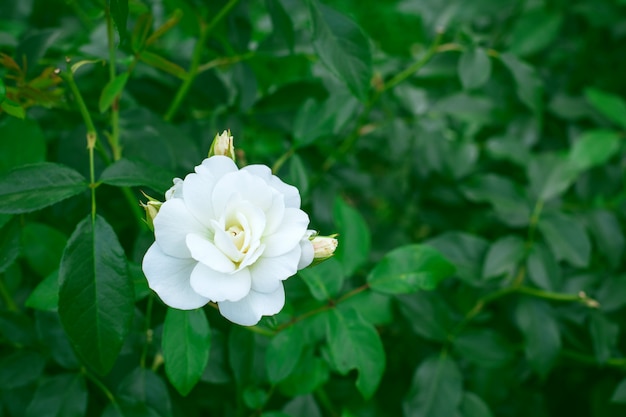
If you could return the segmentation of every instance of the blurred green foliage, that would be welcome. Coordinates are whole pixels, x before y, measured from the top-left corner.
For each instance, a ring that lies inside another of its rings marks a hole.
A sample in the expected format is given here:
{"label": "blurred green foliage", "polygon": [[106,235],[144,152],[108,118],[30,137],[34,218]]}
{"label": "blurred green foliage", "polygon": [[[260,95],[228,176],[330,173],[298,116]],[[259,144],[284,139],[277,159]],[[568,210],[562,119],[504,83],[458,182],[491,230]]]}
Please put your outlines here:
{"label": "blurred green foliage", "polygon": [[[160,0],[4,0],[0,10],[0,416],[350,416],[461,417],[623,416],[626,411],[626,338],[620,327],[626,320],[625,222],[626,0],[334,0]],[[340,245],[335,258],[286,281],[287,305],[281,313],[250,329],[230,325],[212,308],[187,313],[168,311],[149,291],[139,264],[153,236],[141,221],[140,190],[160,199],[174,176],[182,177],[205,157],[216,131],[232,130],[240,162],[264,163],[300,190],[313,227],[327,233],[340,232]],[[91,184],[88,143],[94,146],[95,183]],[[99,214],[92,229],[85,225],[92,203]],[[91,306],[98,305],[86,323],[74,319]],[[83,259],[105,260],[91,270]],[[90,200],[90,187],[97,187],[95,203]]]}

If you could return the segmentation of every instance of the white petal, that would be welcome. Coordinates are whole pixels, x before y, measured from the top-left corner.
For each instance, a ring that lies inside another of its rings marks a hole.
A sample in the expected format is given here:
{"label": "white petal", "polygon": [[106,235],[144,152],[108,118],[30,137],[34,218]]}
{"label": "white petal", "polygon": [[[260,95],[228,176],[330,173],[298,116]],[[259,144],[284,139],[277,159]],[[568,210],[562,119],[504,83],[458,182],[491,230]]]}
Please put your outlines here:
{"label": "white petal", "polygon": [[298,270],[297,266],[301,256],[301,249],[298,244],[293,250],[281,256],[269,258],[265,257],[260,258],[249,268],[252,276],[252,290],[265,293],[273,292],[281,285],[281,281],[293,276]]}
{"label": "white petal", "polygon": [[301,210],[293,208],[287,208],[282,222],[277,232],[264,238],[263,242],[266,246],[264,256],[272,257],[281,255],[293,249],[294,246],[298,245],[302,237],[306,232],[309,222],[308,215]]}
{"label": "white petal", "polygon": [[237,171],[238,169],[236,165],[232,159],[228,157],[220,155],[214,155],[216,156],[204,159],[201,165],[195,167],[195,172],[204,177],[207,177],[211,179],[219,178],[228,173]]}
{"label": "white petal", "polygon": [[232,261],[210,241],[202,235],[194,234],[188,234],[186,240],[186,244],[193,258],[203,264],[220,273],[229,273],[234,271],[236,267]]}
{"label": "white petal", "polygon": [[264,179],[266,183],[283,195],[285,199],[285,207],[300,208],[301,201],[299,192],[296,187],[286,184],[276,176],[271,174],[270,168],[264,165],[250,165],[242,168],[242,171],[247,171],[252,173],[255,175]]}
{"label": "white petal", "polygon": [[314,250],[313,245],[306,235],[300,242],[301,253],[301,257],[298,264],[298,270],[305,268],[311,264],[313,260],[314,256]]}
{"label": "white petal", "polygon": [[270,208],[266,210],[266,219],[265,234],[267,235],[275,233],[278,228],[283,220],[285,211],[285,207],[284,195],[276,192],[273,197],[272,203]]}
{"label": "white petal", "polygon": [[169,255],[181,258],[189,258],[191,255],[185,243],[186,236],[190,233],[198,233],[203,234],[207,228],[197,221],[187,208],[183,199],[177,198],[172,198],[163,204],[154,220],[155,238],[161,249],[165,253]]}
{"label": "white petal", "polygon": [[246,297],[236,302],[220,302],[218,305],[220,312],[224,317],[233,322],[245,326],[252,326],[257,324],[263,315],[273,315],[278,313],[284,305],[285,297],[283,285],[281,284],[273,293],[260,293],[252,290]]}
{"label": "white petal", "polygon": [[225,175],[217,181],[212,193],[212,202],[214,213],[218,217],[238,201],[245,201],[262,210],[266,210],[271,206],[272,200],[272,190],[263,180],[245,171],[240,171],[231,173]]}
{"label": "white petal", "polygon": [[209,302],[209,299],[200,295],[193,290],[190,284],[190,278],[192,271],[197,264],[195,260],[188,258],[184,259],[167,256],[159,247],[155,242],[148,250],[143,259],[142,267],[148,281],[149,286],[157,293],[164,303],[171,307],[186,310],[195,309],[203,306]]}
{"label": "white petal", "polygon": [[249,293],[251,286],[251,277],[248,269],[244,269],[231,274],[218,272],[200,263],[198,263],[191,273],[191,278],[190,282],[193,289],[200,294],[216,302],[227,301],[239,301]]}
{"label": "white petal", "polygon": [[216,248],[220,251],[227,257],[234,262],[239,262],[243,259],[244,255],[238,250],[228,233],[220,228],[215,229],[214,243]]}
{"label": "white petal", "polygon": [[210,219],[214,218],[212,202],[210,197],[215,183],[210,177],[206,177],[195,174],[190,174],[185,177],[182,188],[183,197],[189,210],[195,217],[199,221],[207,227],[210,227]]}

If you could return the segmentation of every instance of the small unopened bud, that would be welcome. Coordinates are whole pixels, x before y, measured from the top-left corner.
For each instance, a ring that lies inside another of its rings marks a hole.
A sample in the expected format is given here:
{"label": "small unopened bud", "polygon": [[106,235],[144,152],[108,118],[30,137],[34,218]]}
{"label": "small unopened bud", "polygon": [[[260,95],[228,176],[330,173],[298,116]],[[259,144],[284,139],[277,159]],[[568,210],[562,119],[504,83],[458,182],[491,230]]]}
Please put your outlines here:
{"label": "small unopened bud", "polygon": [[163,203],[153,198],[142,192],[142,193],[148,200],[146,203],[140,202],[141,207],[145,210],[146,214],[146,218],[145,220],[150,230],[154,231],[154,219],[158,213],[160,208]]}
{"label": "small unopened bud", "polygon": [[235,153],[233,143],[233,137],[230,132],[225,130],[220,134],[216,134],[216,135],[211,145],[208,155],[210,157],[216,155],[223,155],[235,160]]}
{"label": "small unopened bud", "polygon": [[313,263],[316,264],[325,260],[333,256],[336,249],[338,245],[338,240],[336,239],[337,233],[329,236],[320,236],[318,235],[311,238],[311,242],[313,246],[314,254],[314,258]]}

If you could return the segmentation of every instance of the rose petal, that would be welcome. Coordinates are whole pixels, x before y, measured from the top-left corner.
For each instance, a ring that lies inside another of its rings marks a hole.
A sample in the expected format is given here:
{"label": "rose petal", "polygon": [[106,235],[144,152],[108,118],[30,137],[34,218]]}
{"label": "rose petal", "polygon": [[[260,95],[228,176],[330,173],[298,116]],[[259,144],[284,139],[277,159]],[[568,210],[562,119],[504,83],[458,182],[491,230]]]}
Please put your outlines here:
{"label": "rose petal", "polygon": [[280,226],[277,232],[264,238],[263,242],[266,246],[264,256],[272,257],[281,255],[293,249],[294,246],[298,245],[302,237],[306,232],[309,222],[308,215],[301,210],[293,208],[286,208],[283,222]]}
{"label": "rose petal", "polygon": [[314,256],[314,250],[313,245],[309,239],[307,234],[300,242],[301,253],[301,257],[298,264],[298,270],[305,268],[311,264],[313,260]]}
{"label": "rose petal", "polygon": [[248,269],[243,269],[231,274],[220,273],[200,263],[198,263],[191,273],[190,285],[198,293],[216,302],[227,301],[238,301],[244,297],[249,293],[251,286],[251,277]]}
{"label": "rose petal", "polygon": [[258,177],[262,178],[265,182],[284,196],[285,207],[300,208],[301,200],[299,192],[297,188],[291,185],[285,183],[276,176],[272,174],[270,168],[264,165],[250,165],[242,168],[242,171],[247,171]]}
{"label": "rose petal", "polygon": [[157,293],[164,303],[171,307],[186,310],[195,309],[203,306],[211,300],[202,296],[194,291],[190,284],[190,276],[192,271],[197,264],[195,260],[188,258],[184,259],[167,256],[159,247],[155,242],[148,250],[143,259],[142,268],[148,281],[149,287]]}
{"label": "rose petal", "polygon": [[166,254],[181,258],[189,258],[191,255],[185,243],[187,234],[192,233],[198,233],[202,234],[206,232],[206,227],[197,221],[187,208],[183,199],[177,198],[172,198],[164,203],[160,209],[154,220],[155,238],[161,249]]}
{"label": "rose petal", "polygon": [[239,201],[246,201],[259,209],[264,210],[268,209],[271,205],[272,201],[272,190],[263,180],[245,171],[239,171],[230,173],[225,175],[216,183],[212,193],[212,203],[214,212],[216,217],[220,217],[228,209]]}
{"label": "rose petal", "polygon": [[278,313],[284,305],[285,299],[285,295],[282,283],[273,293],[261,293],[254,291],[250,291],[248,295],[242,299],[236,302],[230,302],[226,301],[218,303],[219,310],[222,315],[229,320],[239,325],[248,326],[256,325],[263,315],[273,315]]}
{"label": "rose petal", "polygon": [[228,157],[220,155],[216,155],[209,158],[205,158],[200,165],[195,167],[195,172],[204,177],[208,177],[208,179],[212,180],[220,178],[228,173],[238,171],[238,168],[232,159]]}
{"label": "rose petal", "polygon": [[210,241],[202,235],[194,234],[189,234],[186,238],[186,244],[191,254],[191,257],[214,270],[220,273],[229,273],[234,271],[236,267],[232,261]]}
{"label": "rose petal", "polygon": [[261,257],[249,268],[252,276],[252,289],[259,292],[266,293],[274,292],[281,283],[281,281],[293,276],[297,271],[298,263],[301,257],[301,249],[298,244],[289,252],[281,256],[269,258],[267,257]]}

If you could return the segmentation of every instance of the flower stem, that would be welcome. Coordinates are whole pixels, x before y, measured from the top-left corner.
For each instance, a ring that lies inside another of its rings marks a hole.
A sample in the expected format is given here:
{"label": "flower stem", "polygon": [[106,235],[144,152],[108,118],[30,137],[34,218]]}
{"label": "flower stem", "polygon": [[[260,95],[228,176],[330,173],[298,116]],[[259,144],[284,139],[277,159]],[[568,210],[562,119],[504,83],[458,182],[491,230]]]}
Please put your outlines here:
{"label": "flower stem", "polygon": [[272,167],[272,172],[273,174],[277,174],[280,169],[284,164],[295,152],[295,149],[296,148],[292,147],[288,150],[276,160]]}
{"label": "flower stem", "polygon": [[230,0],[213,18],[208,24],[200,23],[201,27],[199,37],[194,47],[190,68],[184,81],[177,92],[175,97],[165,115],[163,120],[170,122],[176,114],[179,108],[184,100],[200,69],[200,62],[205,42],[209,34],[212,30],[227,14],[236,4],[239,0]]}
{"label": "flower stem", "polygon": [[[113,154],[113,160],[116,161],[121,158],[121,148],[119,142],[120,131],[119,130],[119,93],[114,99],[110,109],[110,116],[111,132],[108,138]],[[116,76],[116,65],[115,42],[113,23],[108,1],[105,7],[105,13],[107,28],[107,36],[109,59],[109,81],[112,82]]]}
{"label": "flower stem", "polygon": [[96,210],[96,195],[95,190],[97,186],[95,180],[95,174],[94,151],[98,138],[97,132],[93,123],[93,121],[75,81],[71,70],[69,67],[69,59],[67,71],[60,72],[59,75],[69,86],[74,96],[80,112],[87,129],[87,147],[89,155],[90,178],[91,198],[91,209],[92,223],[95,222]]}
{"label": "flower stem", "polygon": [[81,367],[81,373],[95,385],[99,389],[100,389],[105,396],[111,403],[114,408],[115,408],[119,415],[122,415],[119,405],[113,394],[106,385],[84,367]]}

